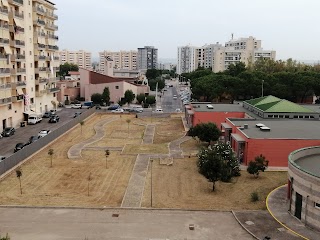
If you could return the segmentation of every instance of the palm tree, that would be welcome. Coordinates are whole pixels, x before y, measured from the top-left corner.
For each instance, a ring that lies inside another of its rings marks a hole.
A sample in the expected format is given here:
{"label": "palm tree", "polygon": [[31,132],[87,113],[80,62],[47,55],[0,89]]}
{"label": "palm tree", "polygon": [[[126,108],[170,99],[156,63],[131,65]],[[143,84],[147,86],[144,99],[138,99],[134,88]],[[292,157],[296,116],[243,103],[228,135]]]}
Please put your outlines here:
{"label": "palm tree", "polygon": [[81,135],[82,133],[82,126],[83,126],[85,122],[84,121],[80,121],[81,131]]}
{"label": "palm tree", "polygon": [[48,151],[48,155],[49,155],[51,159],[51,163],[50,167],[52,167],[53,166],[52,161],[53,156],[54,152],[54,150],[53,149],[49,149]]}
{"label": "palm tree", "polygon": [[88,197],[90,195],[89,188],[90,184],[89,186],[91,179],[92,181],[91,173],[90,173],[87,179],[88,181]]}
{"label": "palm tree", "polygon": [[16,175],[19,180],[20,186],[20,192],[22,196],[22,188],[21,183],[22,171],[19,169],[16,170]]}
{"label": "palm tree", "polygon": [[108,168],[107,161],[110,154],[110,152],[107,148],[107,150],[105,150],[106,164],[106,170]]}
{"label": "palm tree", "polygon": [[131,121],[132,120],[128,119],[126,121],[128,124],[128,136],[129,134],[129,126],[131,122]]}

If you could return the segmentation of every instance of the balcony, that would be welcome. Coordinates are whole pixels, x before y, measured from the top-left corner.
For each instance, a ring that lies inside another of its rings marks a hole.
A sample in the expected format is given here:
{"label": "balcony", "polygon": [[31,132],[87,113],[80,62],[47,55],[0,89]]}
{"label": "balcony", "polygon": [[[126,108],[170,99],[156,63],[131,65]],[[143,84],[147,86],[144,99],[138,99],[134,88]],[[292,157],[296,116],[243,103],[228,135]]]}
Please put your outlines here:
{"label": "balcony", "polygon": [[35,6],[34,8],[33,6],[33,11],[40,15],[41,15],[45,16],[46,12],[45,11],[42,7]]}
{"label": "balcony", "polygon": [[12,86],[11,83],[8,83],[0,85],[0,90],[4,90],[11,89]]}
{"label": "balcony", "polygon": [[45,84],[49,82],[49,79],[41,78],[39,78],[35,80],[35,83],[36,85]]}
{"label": "balcony", "polygon": [[45,21],[38,19],[39,20],[34,20],[34,25],[39,26],[45,26],[45,24],[46,26]]}
{"label": "balcony", "polygon": [[36,93],[36,97],[41,97],[48,92],[46,91],[48,90],[37,90]]}
{"label": "balcony", "polygon": [[46,37],[47,35],[43,32],[34,32],[34,36],[35,38],[42,37]]}
{"label": "balcony", "polygon": [[55,14],[48,11],[47,10],[46,15],[47,17],[53,19],[54,20],[58,20],[58,16]]}
{"label": "balcony", "polygon": [[10,75],[10,68],[0,68],[0,76],[6,75]]}
{"label": "balcony", "polygon": [[54,59],[55,61],[59,61],[60,58],[57,56],[55,56]]}
{"label": "balcony", "polygon": [[57,25],[47,23],[45,26],[46,28],[51,30],[56,31],[58,30],[58,26],[55,26]]}
{"label": "balcony", "polygon": [[46,60],[46,56],[41,55],[40,57],[39,55],[39,60],[43,61]]}
{"label": "balcony", "polygon": [[1,38],[0,39],[0,43],[3,44],[9,45],[9,39]]}
{"label": "balcony", "polygon": [[24,100],[24,96],[23,95],[19,95],[17,96],[13,96],[12,99],[12,103],[20,102]]}
{"label": "balcony", "polygon": [[23,0],[8,0],[8,3],[12,5],[19,6],[23,6]]}
{"label": "balcony", "polygon": [[7,59],[7,55],[0,53],[0,59]]}
{"label": "balcony", "polygon": [[59,47],[56,45],[47,45],[47,51],[54,51],[59,50]]}
{"label": "balcony", "polygon": [[60,91],[60,88],[54,87],[56,88],[53,88],[47,89],[47,92],[48,94],[52,93],[56,93]]}
{"label": "balcony", "polygon": [[53,78],[49,78],[49,83],[54,83],[60,80],[58,77],[51,77]]}
{"label": "balcony", "polygon": [[0,105],[6,105],[12,103],[12,98],[10,97],[8,98],[1,98],[0,101]]}
{"label": "balcony", "polygon": [[18,68],[17,71],[17,75],[25,74],[26,73],[26,69],[24,68]]}
{"label": "balcony", "polygon": [[0,7],[0,13],[6,15],[8,15],[8,9],[7,9]]}
{"label": "balcony", "polygon": [[45,67],[40,67],[39,70],[39,72],[48,72],[51,70],[49,68]]}
{"label": "balcony", "polygon": [[15,55],[11,55],[11,61],[13,62],[17,62],[15,61],[20,62],[25,60],[25,55],[19,54]]}
{"label": "balcony", "polygon": [[46,45],[44,44],[37,43],[39,44],[35,44],[37,45],[37,49],[44,50],[46,49]]}
{"label": "balcony", "polygon": [[17,26],[16,25],[15,32],[16,34],[20,34],[25,32],[24,28]]}
{"label": "balcony", "polygon": [[25,46],[25,42],[21,40],[15,40],[15,46]]}
{"label": "balcony", "polygon": [[26,82],[24,81],[19,81],[11,83],[12,87],[12,89],[23,88],[27,87],[26,86]]}
{"label": "balcony", "polygon": [[[34,68],[34,73],[37,74],[39,74],[39,68],[37,67]],[[35,61],[36,61],[36,60],[35,59]]]}
{"label": "balcony", "polygon": [[0,28],[7,30],[9,30],[9,24],[3,22],[1,23],[0,24]]}
{"label": "balcony", "polygon": [[46,38],[57,40],[59,39],[58,36],[57,36],[53,34],[48,34],[47,33]]}

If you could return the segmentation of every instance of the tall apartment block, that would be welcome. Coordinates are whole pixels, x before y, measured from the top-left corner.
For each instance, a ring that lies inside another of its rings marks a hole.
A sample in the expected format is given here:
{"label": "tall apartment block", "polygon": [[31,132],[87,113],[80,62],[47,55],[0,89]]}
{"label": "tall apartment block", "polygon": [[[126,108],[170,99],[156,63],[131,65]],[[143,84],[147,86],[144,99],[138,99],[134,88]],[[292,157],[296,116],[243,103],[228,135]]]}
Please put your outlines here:
{"label": "tall apartment block", "polygon": [[247,65],[254,62],[258,59],[262,57],[266,59],[275,59],[276,53],[275,51],[263,50],[261,46],[261,40],[257,40],[251,36],[248,38],[242,38],[235,40],[232,39],[223,46],[217,42],[216,44],[205,45],[202,47],[192,47],[190,46],[178,47],[178,59],[177,74],[191,72],[195,70],[199,67],[210,68],[215,72],[218,72],[226,70],[230,64],[235,64],[239,62],[243,62]]}
{"label": "tall apartment block", "polygon": [[90,70],[92,69],[92,66],[91,53],[83,50],[75,51],[63,50],[59,52],[60,58],[60,64],[71,63],[76,65],[79,67],[84,68]]}
{"label": "tall apartment block", "polygon": [[137,69],[139,70],[156,69],[158,65],[158,49],[152,46],[146,46],[143,48],[138,48],[137,63]]}
{"label": "tall apartment block", "polygon": [[106,64],[108,59],[113,61],[114,67],[114,69],[137,70],[137,51],[132,50],[130,51],[119,51],[115,52],[111,51],[107,51],[99,52],[99,72],[101,73],[105,73],[106,71]]}
{"label": "tall apartment block", "polygon": [[40,113],[56,107],[57,103],[56,98],[56,94],[59,90],[56,86],[57,79],[56,74],[59,64],[59,59],[57,42],[58,38],[54,33],[59,29],[54,23],[59,17],[54,14],[55,4],[49,1],[43,0],[1,0],[0,4],[0,106],[0,129],[10,126],[17,127],[28,113]]}

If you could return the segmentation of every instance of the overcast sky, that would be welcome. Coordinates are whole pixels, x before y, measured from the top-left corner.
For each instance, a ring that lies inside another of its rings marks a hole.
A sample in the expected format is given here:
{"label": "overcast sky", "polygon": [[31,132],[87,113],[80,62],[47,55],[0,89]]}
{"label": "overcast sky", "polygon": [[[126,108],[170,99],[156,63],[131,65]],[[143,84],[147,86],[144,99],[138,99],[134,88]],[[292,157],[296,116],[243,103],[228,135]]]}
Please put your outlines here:
{"label": "overcast sky", "polygon": [[60,49],[78,50],[82,49],[93,53],[93,57],[97,57],[99,51],[108,50],[116,51],[121,50],[135,50],[146,45],[158,47],[159,58],[177,58],[177,47],[189,44],[196,46],[219,42],[223,44],[230,39],[233,32],[235,38],[253,36],[262,41],[262,47],[266,50],[276,50],[278,59],[284,59],[291,58],[299,60],[320,60],[320,30],[319,26],[320,18],[320,0],[157,0],[63,0],[52,0],[56,5],[59,18],[57,22],[59,29],[58,33]]}

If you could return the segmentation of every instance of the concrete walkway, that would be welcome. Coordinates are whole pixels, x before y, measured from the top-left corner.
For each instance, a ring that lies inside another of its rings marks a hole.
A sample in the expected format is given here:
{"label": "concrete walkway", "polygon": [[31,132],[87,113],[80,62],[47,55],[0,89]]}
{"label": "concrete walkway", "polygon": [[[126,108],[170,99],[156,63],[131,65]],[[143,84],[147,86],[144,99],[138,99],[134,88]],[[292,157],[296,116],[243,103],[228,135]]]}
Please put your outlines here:
{"label": "concrete walkway", "polygon": [[153,143],[153,139],[155,134],[155,125],[148,124],[146,127],[143,138],[142,143],[143,144],[151,144]]}
{"label": "concrete walkway", "polygon": [[107,119],[106,119],[99,122],[94,126],[95,134],[94,136],[89,139],[85,140],[82,142],[74,145],[69,149],[68,154],[68,158],[70,159],[77,158],[81,158],[81,153],[82,149],[86,147],[88,145],[98,141],[102,139],[105,135],[104,126],[109,123],[116,120],[118,118],[112,117]]}
{"label": "concrete walkway", "polygon": [[170,157],[177,158],[183,158],[183,153],[180,147],[180,144],[184,142],[189,140],[192,137],[188,136],[184,136],[171,142],[169,144]]}

